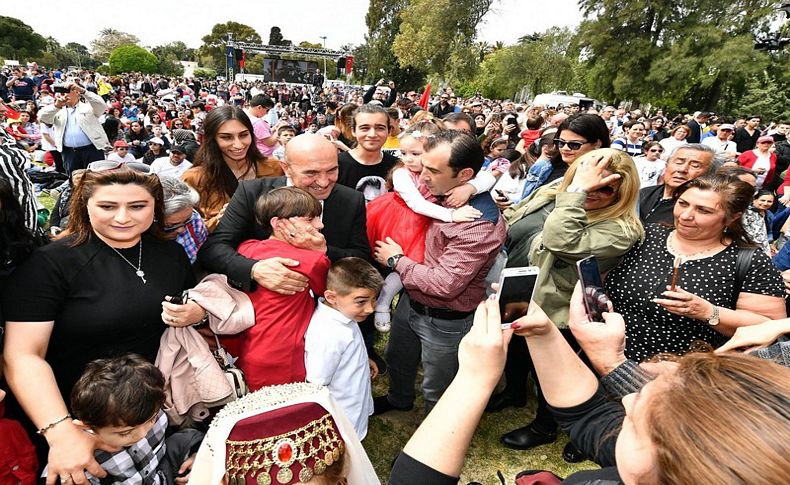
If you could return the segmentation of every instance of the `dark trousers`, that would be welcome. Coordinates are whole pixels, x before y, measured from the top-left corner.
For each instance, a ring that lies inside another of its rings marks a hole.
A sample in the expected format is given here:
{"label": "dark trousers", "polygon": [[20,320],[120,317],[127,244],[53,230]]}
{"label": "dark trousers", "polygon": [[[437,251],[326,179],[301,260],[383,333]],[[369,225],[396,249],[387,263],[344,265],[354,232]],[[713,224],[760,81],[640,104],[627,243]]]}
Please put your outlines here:
{"label": "dark trousers", "polygon": [[90,162],[97,161],[105,159],[104,152],[95,148],[92,144],[75,148],[64,146],[62,152],[63,164],[67,174],[70,175],[74,170],[81,169],[85,169]]}
{"label": "dark trousers", "polygon": [[[537,412],[534,421],[534,425],[543,431],[550,432],[556,429],[556,423],[549,409],[536,375],[534,365],[526,343],[526,339],[515,336],[510,340],[505,368],[506,386],[504,392],[517,396],[526,396],[527,390],[527,381],[529,374],[532,374],[536,385],[537,403]],[[561,333],[576,352],[580,352],[579,346],[569,329],[560,329]],[[582,359],[587,364],[587,358],[582,354]]]}

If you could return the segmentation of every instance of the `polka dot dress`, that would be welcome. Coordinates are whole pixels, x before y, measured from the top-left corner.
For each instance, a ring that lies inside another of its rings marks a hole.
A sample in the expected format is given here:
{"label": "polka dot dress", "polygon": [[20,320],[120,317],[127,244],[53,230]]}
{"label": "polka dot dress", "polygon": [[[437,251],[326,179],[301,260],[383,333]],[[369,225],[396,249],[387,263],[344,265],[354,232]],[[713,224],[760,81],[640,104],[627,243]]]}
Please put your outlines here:
{"label": "polka dot dress", "polygon": [[[666,352],[680,354],[688,351],[695,340],[705,341],[715,347],[720,345],[728,339],[717,332],[703,320],[698,320],[673,314],[651,300],[659,297],[670,283],[674,258],[667,249],[666,242],[672,229],[655,224],[646,225],[645,240],[630,251],[619,265],[608,274],[605,285],[608,294],[613,302],[615,310],[623,315],[626,323],[626,356],[632,360],[643,361],[658,353]],[[731,246],[716,254],[706,258],[685,262],[682,266],[678,286],[722,308],[732,308],[737,250]],[[767,255],[758,250],[754,254],[751,265],[743,282],[741,292],[780,297],[784,295],[781,276]]]}

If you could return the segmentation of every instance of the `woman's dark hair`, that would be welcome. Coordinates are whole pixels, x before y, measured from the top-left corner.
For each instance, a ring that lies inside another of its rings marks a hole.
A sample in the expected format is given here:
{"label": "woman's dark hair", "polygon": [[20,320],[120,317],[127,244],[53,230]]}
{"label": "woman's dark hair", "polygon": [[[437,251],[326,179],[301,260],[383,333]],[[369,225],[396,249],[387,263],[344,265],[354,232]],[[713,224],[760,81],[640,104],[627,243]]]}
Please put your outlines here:
{"label": "woman's dark hair", "polygon": [[661,146],[659,142],[657,141],[650,141],[646,143],[645,143],[642,148],[643,149],[643,153],[647,153],[652,147],[657,146]]}
{"label": "woman's dark hair", "polygon": [[69,244],[73,247],[88,241],[94,234],[88,215],[87,203],[99,187],[114,185],[137,185],[144,188],[154,199],[154,214],[153,223],[146,232],[161,240],[167,239],[160,224],[164,219],[164,201],[163,190],[158,177],[152,174],[146,174],[123,167],[117,169],[98,172],[86,171],[79,183],[75,186],[69,211],[70,216],[67,227],[58,237],[73,236]]}
{"label": "woman's dark hair", "polygon": [[24,211],[11,185],[6,179],[0,178],[0,272],[18,265],[38,246],[43,244],[43,239],[36,236],[26,227]]}
{"label": "woman's dark hair", "polygon": [[[525,178],[534,161],[528,153],[524,153],[514,160],[510,161],[512,162],[508,170],[508,175],[515,180],[519,180]],[[504,154],[512,151],[519,153],[518,151],[509,149],[502,153]]]}
{"label": "woman's dark hair", "polygon": [[641,121],[637,119],[631,119],[633,120],[626,121],[623,125],[623,131],[625,131],[638,124],[645,125],[644,121]]}
{"label": "woman's dark hair", "polygon": [[754,195],[752,200],[756,200],[761,197],[767,195],[776,198],[776,195],[772,190],[768,189],[759,189]]}
{"label": "woman's dark hair", "polygon": [[672,196],[675,202],[688,190],[694,188],[703,191],[710,191],[720,195],[720,203],[725,213],[725,220],[731,220],[726,226],[720,239],[723,245],[728,236],[737,247],[756,247],[743,225],[741,216],[750,206],[754,192],[754,187],[736,177],[716,174],[699,177],[686,182],[678,187]]}
{"label": "woman's dark hair", "polygon": [[[142,121],[140,120],[135,120],[131,122],[130,121],[128,135],[130,140],[136,140],[145,141],[148,139],[149,135]],[[138,133],[134,132],[131,127],[135,123],[140,126],[140,132]]]}
{"label": "woman's dark hair", "polygon": [[216,139],[217,134],[224,123],[235,120],[243,124],[250,134],[251,140],[246,156],[247,170],[254,171],[258,161],[265,158],[258,150],[252,124],[248,116],[240,107],[226,105],[214,109],[208,113],[203,124],[204,135],[203,142],[195,156],[194,166],[202,167],[202,187],[198,187],[202,194],[207,194],[209,198],[219,196],[222,192],[230,198],[238,186],[238,180],[225,161]]}
{"label": "woman's dark hair", "polygon": [[555,135],[555,139],[559,138],[563,130],[569,130],[580,136],[584,137],[590,144],[599,141],[601,144],[599,148],[609,148],[611,143],[609,134],[609,130],[604,121],[600,116],[593,114],[580,113],[572,115],[565,119],[558,127]]}

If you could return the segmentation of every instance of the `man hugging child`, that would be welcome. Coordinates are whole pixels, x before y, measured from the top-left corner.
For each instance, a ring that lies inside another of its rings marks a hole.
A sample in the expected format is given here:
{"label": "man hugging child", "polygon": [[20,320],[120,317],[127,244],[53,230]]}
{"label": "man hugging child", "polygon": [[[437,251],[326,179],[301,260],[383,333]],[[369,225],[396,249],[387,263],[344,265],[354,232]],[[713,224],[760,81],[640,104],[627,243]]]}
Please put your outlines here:
{"label": "man hugging child", "polygon": [[96,437],[97,447],[95,458],[108,474],[107,478],[101,479],[90,477],[90,483],[160,484],[187,483],[195,454],[203,437],[203,433],[194,429],[181,430],[166,438],[165,434],[168,423],[167,417],[162,409],[164,398],[164,377],[154,365],[138,355],[130,354],[124,356],[96,360],[88,364],[80,378],[73,388],[71,396],[71,408],[76,424]]}
{"label": "man hugging child", "polygon": [[360,440],[366,437],[369,416],[373,413],[373,401],[371,389],[371,374],[369,365],[376,366],[369,360],[358,323],[363,321],[374,311],[376,301],[383,285],[383,278],[371,264],[359,258],[349,257],[337,261],[329,268],[324,296],[320,298],[305,335],[305,354],[306,380],[311,383],[328,386],[331,395],[342,408],[354,426]]}

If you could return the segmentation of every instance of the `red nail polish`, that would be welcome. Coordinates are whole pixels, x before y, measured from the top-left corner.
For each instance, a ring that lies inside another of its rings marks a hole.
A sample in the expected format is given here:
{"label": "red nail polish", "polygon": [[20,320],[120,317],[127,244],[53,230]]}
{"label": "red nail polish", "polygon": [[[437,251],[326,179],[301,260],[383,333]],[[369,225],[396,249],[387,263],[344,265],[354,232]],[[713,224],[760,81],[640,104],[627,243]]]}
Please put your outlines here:
{"label": "red nail polish", "polygon": [[514,330],[521,328],[521,326],[520,324],[513,322],[515,323],[512,323],[510,328]]}

